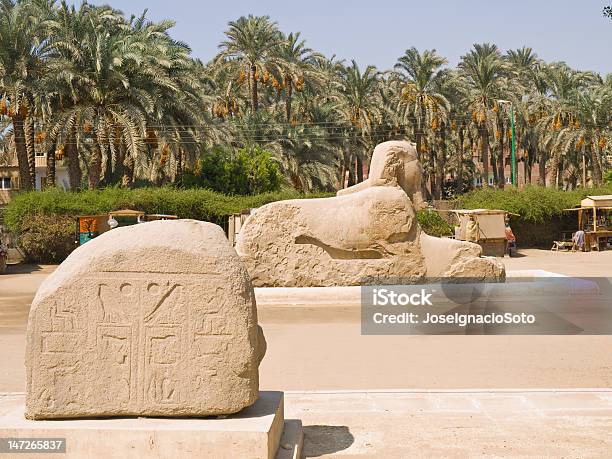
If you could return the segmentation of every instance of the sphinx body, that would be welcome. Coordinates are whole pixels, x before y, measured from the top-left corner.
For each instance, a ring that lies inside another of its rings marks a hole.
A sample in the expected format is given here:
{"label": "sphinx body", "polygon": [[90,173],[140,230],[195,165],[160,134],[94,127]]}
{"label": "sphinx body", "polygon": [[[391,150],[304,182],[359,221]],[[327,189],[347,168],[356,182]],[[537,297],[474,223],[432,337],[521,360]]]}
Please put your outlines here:
{"label": "sphinx body", "polygon": [[416,282],[447,277],[467,277],[479,279],[501,280],[505,275],[503,265],[496,260],[481,257],[481,247],[476,244],[428,236],[421,229],[416,219],[415,205],[422,206],[420,190],[422,170],[413,145],[402,141],[380,143],[373,152],[369,179],[339,192],[337,196],[329,198],[291,200],[271,203],[260,208],[246,220],[238,237],[236,251],[245,263],[254,286],[333,286],[393,283],[400,279]]}

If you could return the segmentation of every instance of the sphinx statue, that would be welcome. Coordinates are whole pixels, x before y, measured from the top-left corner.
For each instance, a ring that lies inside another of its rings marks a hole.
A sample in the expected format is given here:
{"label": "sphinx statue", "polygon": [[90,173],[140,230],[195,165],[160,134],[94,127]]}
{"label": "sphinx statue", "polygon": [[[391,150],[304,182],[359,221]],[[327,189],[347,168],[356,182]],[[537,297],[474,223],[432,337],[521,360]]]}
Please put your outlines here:
{"label": "sphinx statue", "polygon": [[422,170],[413,144],[403,141],[390,141],[379,144],[374,150],[368,180],[338,192],[336,197],[313,199],[298,199],[270,203],[256,210],[245,222],[237,239],[236,251],[246,265],[254,286],[302,287],[307,286],[338,286],[395,283],[399,280],[417,283],[446,278],[460,277],[481,280],[499,281],[505,279],[505,271],[502,263],[494,259],[481,257],[482,247],[473,243],[429,236],[422,231],[416,219],[416,210],[422,206],[421,187]]}

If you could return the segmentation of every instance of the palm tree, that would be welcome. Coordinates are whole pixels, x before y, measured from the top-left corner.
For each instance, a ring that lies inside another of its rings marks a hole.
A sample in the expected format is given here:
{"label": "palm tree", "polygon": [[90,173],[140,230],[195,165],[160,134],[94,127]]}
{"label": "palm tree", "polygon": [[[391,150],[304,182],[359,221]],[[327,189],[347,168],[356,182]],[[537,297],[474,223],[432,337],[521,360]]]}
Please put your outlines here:
{"label": "palm tree", "polygon": [[268,16],[254,16],[250,15],[246,17],[241,17],[236,21],[232,21],[228,24],[229,28],[225,33],[227,39],[218,46],[221,50],[221,58],[237,61],[246,67],[246,74],[248,75],[249,89],[251,97],[251,107],[253,112],[257,112],[259,107],[258,86],[259,75],[267,70],[267,65],[275,66],[271,59],[277,48],[282,42],[282,37],[277,28],[276,23],[271,21]]}
{"label": "palm tree", "polygon": [[589,72],[580,72],[572,69],[564,63],[553,63],[542,68],[543,78],[547,93],[546,104],[546,109],[538,121],[538,126],[541,148],[550,152],[550,166],[547,174],[549,178],[548,182],[558,187],[562,185],[563,163],[563,156],[565,151],[561,146],[563,137],[560,133],[575,123],[575,103],[580,93],[597,80],[596,76]]}
{"label": "palm tree", "polygon": [[468,84],[467,105],[471,108],[473,124],[478,128],[482,166],[482,176],[483,186],[488,186],[490,154],[489,124],[492,120],[492,109],[497,106],[497,100],[503,96],[502,89],[502,78],[506,72],[506,66],[496,45],[486,43],[482,44],[475,44],[467,54],[461,57],[459,67]]}
{"label": "palm tree", "polygon": [[47,70],[45,63],[50,50],[46,37],[52,25],[50,14],[52,2],[40,1],[31,2],[7,0],[1,0],[0,5],[0,112],[11,117],[15,147],[17,155],[21,185],[24,190],[29,190],[35,187],[35,162],[32,138],[34,134],[32,117],[35,99],[42,91],[39,84]]}
{"label": "palm tree", "polygon": [[594,185],[598,186],[602,183],[602,179],[605,162],[603,151],[612,140],[612,135],[606,127],[610,125],[612,109],[612,92],[604,85],[599,84],[594,86],[583,92],[576,93],[573,100],[572,121],[558,131],[557,145],[560,156],[570,160],[576,169],[580,169],[582,159],[583,175],[583,186],[586,186],[586,167],[587,161],[590,163]]}
{"label": "palm tree", "polygon": [[428,147],[426,140],[430,129],[437,131],[441,124],[440,117],[444,117],[449,108],[448,100],[438,90],[437,84],[441,76],[441,68],[448,62],[445,58],[437,54],[436,49],[426,50],[421,53],[414,47],[406,50],[403,56],[399,58],[394,68],[398,72],[403,83],[401,105],[404,111],[405,119],[413,122],[418,157],[422,160],[425,159],[425,152],[429,150],[431,157],[426,160],[424,165],[430,176],[430,187],[429,194],[436,193],[435,174],[433,170],[435,166],[434,150]]}
{"label": "palm tree", "polygon": [[338,102],[336,109],[338,117],[346,127],[347,144],[344,158],[346,167],[349,172],[349,185],[361,182],[363,178],[363,165],[366,154],[370,150],[371,144],[368,140],[374,126],[380,115],[380,107],[379,76],[375,67],[370,65],[362,72],[354,59],[349,67],[341,67],[338,83]]}
{"label": "palm tree", "polygon": [[286,37],[277,49],[276,54],[283,84],[285,91],[285,113],[287,123],[292,121],[291,114],[292,116],[291,106],[294,87],[297,92],[302,92],[306,84],[316,87],[320,82],[322,74],[318,72],[315,66],[316,61],[323,58],[323,56],[306,47],[305,41],[300,39],[300,32],[295,33],[291,33]]}
{"label": "palm tree", "polygon": [[88,186],[95,189],[103,176],[105,183],[116,182],[120,177],[124,185],[131,183],[136,169],[148,169],[143,163],[154,161],[156,166],[164,165],[144,154],[153,145],[157,148],[161,142],[153,141],[153,137],[164,137],[167,133],[174,142],[196,145],[195,134],[181,127],[179,133],[173,126],[196,125],[201,118],[200,91],[198,73],[201,69],[190,59],[188,46],[170,39],[167,30],[174,25],[171,21],[153,23],[146,20],[145,16],[133,17],[126,21],[120,13],[107,7],[83,5],[78,12],[63,7],[59,15],[63,25],[63,33],[54,42],[59,57],[68,63],[58,75],[58,87],[65,89],[58,97],[62,107],[54,117],[55,126],[51,131],[65,138],[67,155],[71,168],[71,182],[80,182],[77,146],[86,159],[84,163],[88,169]]}
{"label": "palm tree", "polygon": [[403,83],[402,94],[402,104],[405,111],[406,118],[414,121],[416,145],[419,158],[424,154],[427,149],[424,141],[427,134],[428,126],[436,117],[439,112],[448,108],[448,102],[444,96],[436,91],[435,82],[440,76],[440,70],[448,61],[437,53],[435,49],[425,50],[422,54],[415,48],[406,49],[404,55],[400,57],[394,67],[401,77]]}

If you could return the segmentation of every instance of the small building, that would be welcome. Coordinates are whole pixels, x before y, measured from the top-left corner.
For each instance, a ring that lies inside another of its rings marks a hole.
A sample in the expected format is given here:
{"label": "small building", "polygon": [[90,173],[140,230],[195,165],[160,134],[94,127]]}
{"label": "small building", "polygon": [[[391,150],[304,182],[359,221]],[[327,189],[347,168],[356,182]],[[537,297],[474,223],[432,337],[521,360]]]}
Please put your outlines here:
{"label": "small building", "polygon": [[[13,194],[21,189],[21,183],[17,158],[13,148],[12,151],[6,151],[4,155],[0,155],[0,205],[7,204],[10,200]],[[46,153],[37,153],[35,157],[36,185],[36,190],[43,190],[46,185],[47,157]],[[67,190],[70,188],[67,164],[63,157],[57,157],[55,165],[56,169],[56,186]]]}
{"label": "small building", "polygon": [[228,217],[227,229],[226,233],[229,241],[234,247],[236,244],[238,235],[240,232],[243,225],[248,217],[256,211],[256,207],[251,209],[244,209],[241,213],[237,214],[233,214]]}

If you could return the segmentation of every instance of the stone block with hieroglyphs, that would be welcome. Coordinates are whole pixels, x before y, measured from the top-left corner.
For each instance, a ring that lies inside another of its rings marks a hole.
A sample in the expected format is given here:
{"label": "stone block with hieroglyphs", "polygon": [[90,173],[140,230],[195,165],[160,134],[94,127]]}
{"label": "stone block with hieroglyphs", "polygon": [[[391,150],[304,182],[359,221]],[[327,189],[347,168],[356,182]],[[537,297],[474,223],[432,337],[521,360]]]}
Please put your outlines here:
{"label": "stone block with hieroglyphs", "polygon": [[26,358],[27,376],[26,417],[32,419],[113,416],[202,416],[234,413],[254,403],[258,395],[258,367],[265,350],[265,341],[257,320],[255,298],[248,274],[220,228],[213,224],[188,220],[151,222],[109,231],[74,251],[41,286],[32,304],[28,321]]}

